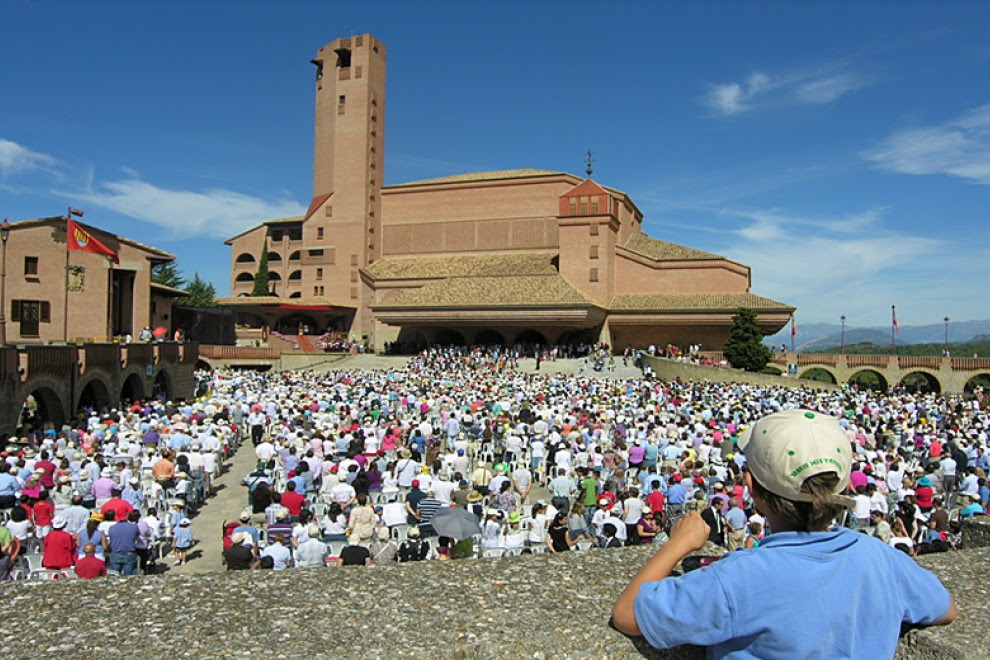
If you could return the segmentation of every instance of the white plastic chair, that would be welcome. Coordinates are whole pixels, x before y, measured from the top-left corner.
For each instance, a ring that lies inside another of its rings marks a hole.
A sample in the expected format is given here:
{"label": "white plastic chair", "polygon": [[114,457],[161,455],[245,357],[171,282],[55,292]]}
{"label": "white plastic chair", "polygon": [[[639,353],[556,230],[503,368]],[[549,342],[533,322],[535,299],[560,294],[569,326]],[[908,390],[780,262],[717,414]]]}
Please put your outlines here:
{"label": "white plastic chair", "polygon": [[503,557],[506,549],[503,547],[490,547],[482,549],[482,558],[495,557]]}
{"label": "white plastic chair", "polygon": [[578,541],[575,547],[580,551],[585,551],[591,549],[593,545],[591,541],[585,540]]}
{"label": "white plastic chair", "polygon": [[523,548],[519,547],[514,547],[512,548],[506,548],[504,552],[503,556],[508,557],[517,557],[521,556]]}

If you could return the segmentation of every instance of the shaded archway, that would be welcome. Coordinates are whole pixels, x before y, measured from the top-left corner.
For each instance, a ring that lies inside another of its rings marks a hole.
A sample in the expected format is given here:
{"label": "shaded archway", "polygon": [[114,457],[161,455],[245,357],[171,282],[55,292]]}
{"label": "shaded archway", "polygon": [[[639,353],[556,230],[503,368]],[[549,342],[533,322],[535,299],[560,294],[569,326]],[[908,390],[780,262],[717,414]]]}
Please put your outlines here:
{"label": "shaded archway", "polygon": [[235,281],[239,283],[252,282],[254,281],[254,277],[251,273],[245,272],[241,272],[243,273],[239,273],[235,279]]}
{"label": "shaded archway", "polygon": [[447,345],[464,346],[466,343],[464,335],[457,331],[449,328],[445,328],[439,330],[435,336],[433,343],[439,345]]}
{"label": "shaded archway", "polygon": [[495,330],[491,329],[484,329],[478,333],[474,341],[475,344],[482,345],[505,345],[505,340],[502,334]]}
{"label": "shaded archway", "polygon": [[303,313],[298,312],[294,312],[279,319],[276,325],[276,329],[282,334],[296,335],[299,331],[301,326],[306,333],[310,334],[316,331],[319,327],[313,317]]}
{"label": "shaded archway", "polygon": [[82,387],[76,407],[78,409],[100,411],[109,406],[111,402],[110,393],[106,384],[98,378],[92,378]]}
{"label": "shaded archway", "polygon": [[145,391],[144,384],[140,376],[136,373],[131,373],[125,381],[121,389],[120,400],[128,403],[140,400],[145,398]]}
{"label": "shaded archway", "polygon": [[887,391],[889,388],[886,378],[878,371],[870,369],[863,369],[851,375],[848,381],[850,385],[857,385],[862,388],[878,391]]}
{"label": "shaded archway", "polygon": [[395,341],[390,344],[387,351],[391,354],[414,354],[423,350],[428,347],[429,343],[424,334],[414,329],[408,328],[402,328]]}
{"label": "shaded archway", "polygon": [[46,422],[50,422],[55,428],[60,428],[66,420],[65,408],[58,394],[51,388],[44,386],[35,389],[26,395],[21,405],[18,424],[18,433],[23,435],[31,431],[43,429]]}
{"label": "shaded archway", "polygon": [[915,371],[903,376],[899,385],[909,392],[936,393],[941,393],[941,385],[936,377],[924,371]]}
{"label": "shaded archway", "polygon": [[158,400],[167,401],[172,398],[172,388],[169,376],[165,370],[159,370],[155,377],[153,387],[152,396]]}
{"label": "shaded archway", "polygon": [[517,336],[515,343],[527,345],[546,345],[547,343],[546,339],[543,334],[535,330],[529,329],[530,330],[525,330]]}
{"label": "shaded archway", "polygon": [[835,376],[827,369],[817,367],[813,367],[800,374],[799,378],[802,379],[835,384],[837,383]]}
{"label": "shaded archway", "polygon": [[964,392],[969,393],[975,392],[976,388],[980,387],[984,388],[984,392],[990,392],[990,374],[977,374],[969,379],[964,386]]}

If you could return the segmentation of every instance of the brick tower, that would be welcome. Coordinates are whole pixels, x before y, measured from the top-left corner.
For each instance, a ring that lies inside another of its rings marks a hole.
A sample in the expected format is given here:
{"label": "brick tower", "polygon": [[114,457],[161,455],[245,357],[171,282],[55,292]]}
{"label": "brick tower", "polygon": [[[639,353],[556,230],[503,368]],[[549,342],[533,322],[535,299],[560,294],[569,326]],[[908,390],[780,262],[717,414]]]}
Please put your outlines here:
{"label": "brick tower", "polygon": [[307,245],[324,244],[335,248],[335,263],[328,268],[327,297],[333,301],[353,305],[357,309],[351,334],[369,336],[373,329],[370,307],[374,291],[362,281],[359,270],[380,258],[382,247],[382,213],[381,190],[383,175],[386,47],[370,34],[335,40],[320,48],[313,64],[317,67],[316,86],[314,174],[313,199],[304,228],[304,240]]}

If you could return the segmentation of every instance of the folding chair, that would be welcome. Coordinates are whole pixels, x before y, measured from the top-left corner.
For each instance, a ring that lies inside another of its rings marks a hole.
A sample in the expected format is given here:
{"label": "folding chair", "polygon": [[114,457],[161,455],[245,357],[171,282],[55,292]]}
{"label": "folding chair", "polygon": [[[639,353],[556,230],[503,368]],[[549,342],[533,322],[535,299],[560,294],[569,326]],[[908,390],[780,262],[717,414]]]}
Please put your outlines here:
{"label": "folding chair", "polygon": [[486,548],[482,548],[481,555],[483,558],[494,557],[502,557],[504,554],[506,549],[503,547],[490,547]]}

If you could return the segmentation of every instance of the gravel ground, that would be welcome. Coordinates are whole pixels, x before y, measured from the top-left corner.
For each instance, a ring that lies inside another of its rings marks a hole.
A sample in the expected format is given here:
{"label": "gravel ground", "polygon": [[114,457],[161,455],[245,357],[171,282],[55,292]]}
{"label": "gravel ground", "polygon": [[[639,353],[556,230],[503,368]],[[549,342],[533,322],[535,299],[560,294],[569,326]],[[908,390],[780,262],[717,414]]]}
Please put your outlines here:
{"label": "gravel ground", "polygon": [[[4,585],[0,589],[8,613],[30,613],[22,626],[9,614],[0,635],[5,657],[25,658],[60,653],[80,657],[230,657],[263,654],[279,657],[404,657],[443,654],[451,658],[526,657],[631,657],[702,658],[700,649],[680,649],[662,655],[613,631],[606,626],[614,598],[650,554],[650,547],[621,550],[451,562],[431,562],[388,567],[174,575],[66,582]],[[987,658],[982,626],[990,599],[984,579],[990,548],[924,558],[923,563],[937,572],[956,598],[961,616],[952,626],[911,633],[901,644],[899,658]]]}

